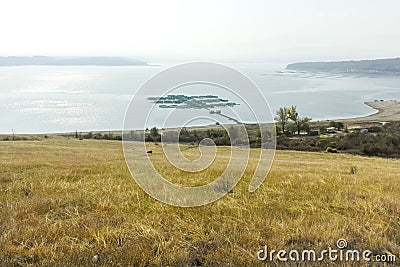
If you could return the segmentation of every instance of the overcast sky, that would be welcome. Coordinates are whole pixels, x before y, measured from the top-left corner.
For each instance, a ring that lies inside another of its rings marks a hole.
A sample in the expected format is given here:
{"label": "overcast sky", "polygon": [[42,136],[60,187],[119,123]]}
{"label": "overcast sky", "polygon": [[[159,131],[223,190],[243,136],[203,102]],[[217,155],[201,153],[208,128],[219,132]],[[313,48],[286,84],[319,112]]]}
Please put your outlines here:
{"label": "overcast sky", "polygon": [[365,1],[357,0],[292,0],[260,1],[205,0],[174,0],[144,1],[38,0],[2,0],[0,4],[0,55],[43,55],[66,56],[80,55],[127,56],[153,62],[199,60],[232,61],[287,61],[351,59],[400,57],[400,1],[394,0]]}

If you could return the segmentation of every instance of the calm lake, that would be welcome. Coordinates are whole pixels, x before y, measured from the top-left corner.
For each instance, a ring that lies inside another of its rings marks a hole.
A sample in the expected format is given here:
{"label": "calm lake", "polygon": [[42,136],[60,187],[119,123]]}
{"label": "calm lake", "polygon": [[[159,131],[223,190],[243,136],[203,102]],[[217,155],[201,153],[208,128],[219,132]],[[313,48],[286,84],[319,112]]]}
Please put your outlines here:
{"label": "calm lake", "polygon": [[[13,128],[16,133],[42,133],[105,130],[121,130],[125,112],[131,98],[142,84],[153,75],[170,66],[168,63],[159,66],[105,67],[65,67],[41,66],[0,67],[0,133],[11,133]],[[310,117],[315,120],[345,118],[367,115],[376,112],[362,103],[365,101],[373,101],[377,99],[400,99],[400,76],[381,76],[337,75],[320,73],[314,74],[303,72],[289,72],[285,70],[285,64],[228,64],[244,73],[256,83],[268,101],[273,112],[282,106],[297,105],[300,115]],[[203,94],[201,87],[193,89],[193,94]],[[149,125],[158,126],[156,117]],[[204,115],[208,115],[208,111],[204,110]],[[145,103],[146,96],[142,96]],[[211,92],[204,90],[205,94]],[[150,91],[148,97],[152,95]]]}

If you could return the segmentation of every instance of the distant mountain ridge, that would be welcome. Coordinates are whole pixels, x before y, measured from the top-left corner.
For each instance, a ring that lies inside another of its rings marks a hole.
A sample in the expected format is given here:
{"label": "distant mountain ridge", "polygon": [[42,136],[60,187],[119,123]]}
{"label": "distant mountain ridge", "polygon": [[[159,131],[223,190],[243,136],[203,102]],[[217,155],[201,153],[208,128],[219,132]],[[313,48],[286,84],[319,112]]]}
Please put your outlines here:
{"label": "distant mountain ridge", "polygon": [[400,58],[391,58],[387,59],[366,60],[352,61],[354,60],[346,61],[320,62],[305,62],[295,63],[287,65],[286,69],[292,70],[296,70],[314,72],[344,73],[358,73],[381,74],[400,74]]}
{"label": "distant mountain ridge", "polygon": [[11,56],[5,57],[0,57],[0,66],[19,66],[28,65],[51,66],[129,66],[148,65],[147,63],[139,60],[129,58],[119,57],[60,57],[38,56],[27,57]]}

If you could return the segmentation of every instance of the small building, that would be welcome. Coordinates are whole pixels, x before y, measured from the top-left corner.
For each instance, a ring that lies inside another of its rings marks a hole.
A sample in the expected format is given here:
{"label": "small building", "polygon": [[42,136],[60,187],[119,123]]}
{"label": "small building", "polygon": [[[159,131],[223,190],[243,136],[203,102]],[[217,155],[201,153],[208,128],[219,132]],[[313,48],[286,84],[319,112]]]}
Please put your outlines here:
{"label": "small building", "polygon": [[336,128],[334,127],[330,127],[326,128],[326,133],[336,133]]}

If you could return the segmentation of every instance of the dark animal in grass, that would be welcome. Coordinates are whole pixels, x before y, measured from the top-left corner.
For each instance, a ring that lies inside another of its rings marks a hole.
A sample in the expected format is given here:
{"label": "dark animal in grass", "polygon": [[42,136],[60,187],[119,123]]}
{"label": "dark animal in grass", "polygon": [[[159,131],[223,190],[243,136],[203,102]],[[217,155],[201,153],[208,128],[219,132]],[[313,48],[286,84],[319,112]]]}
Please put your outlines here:
{"label": "dark animal in grass", "polygon": [[148,150],[147,153],[150,154],[154,152],[152,150]]}

